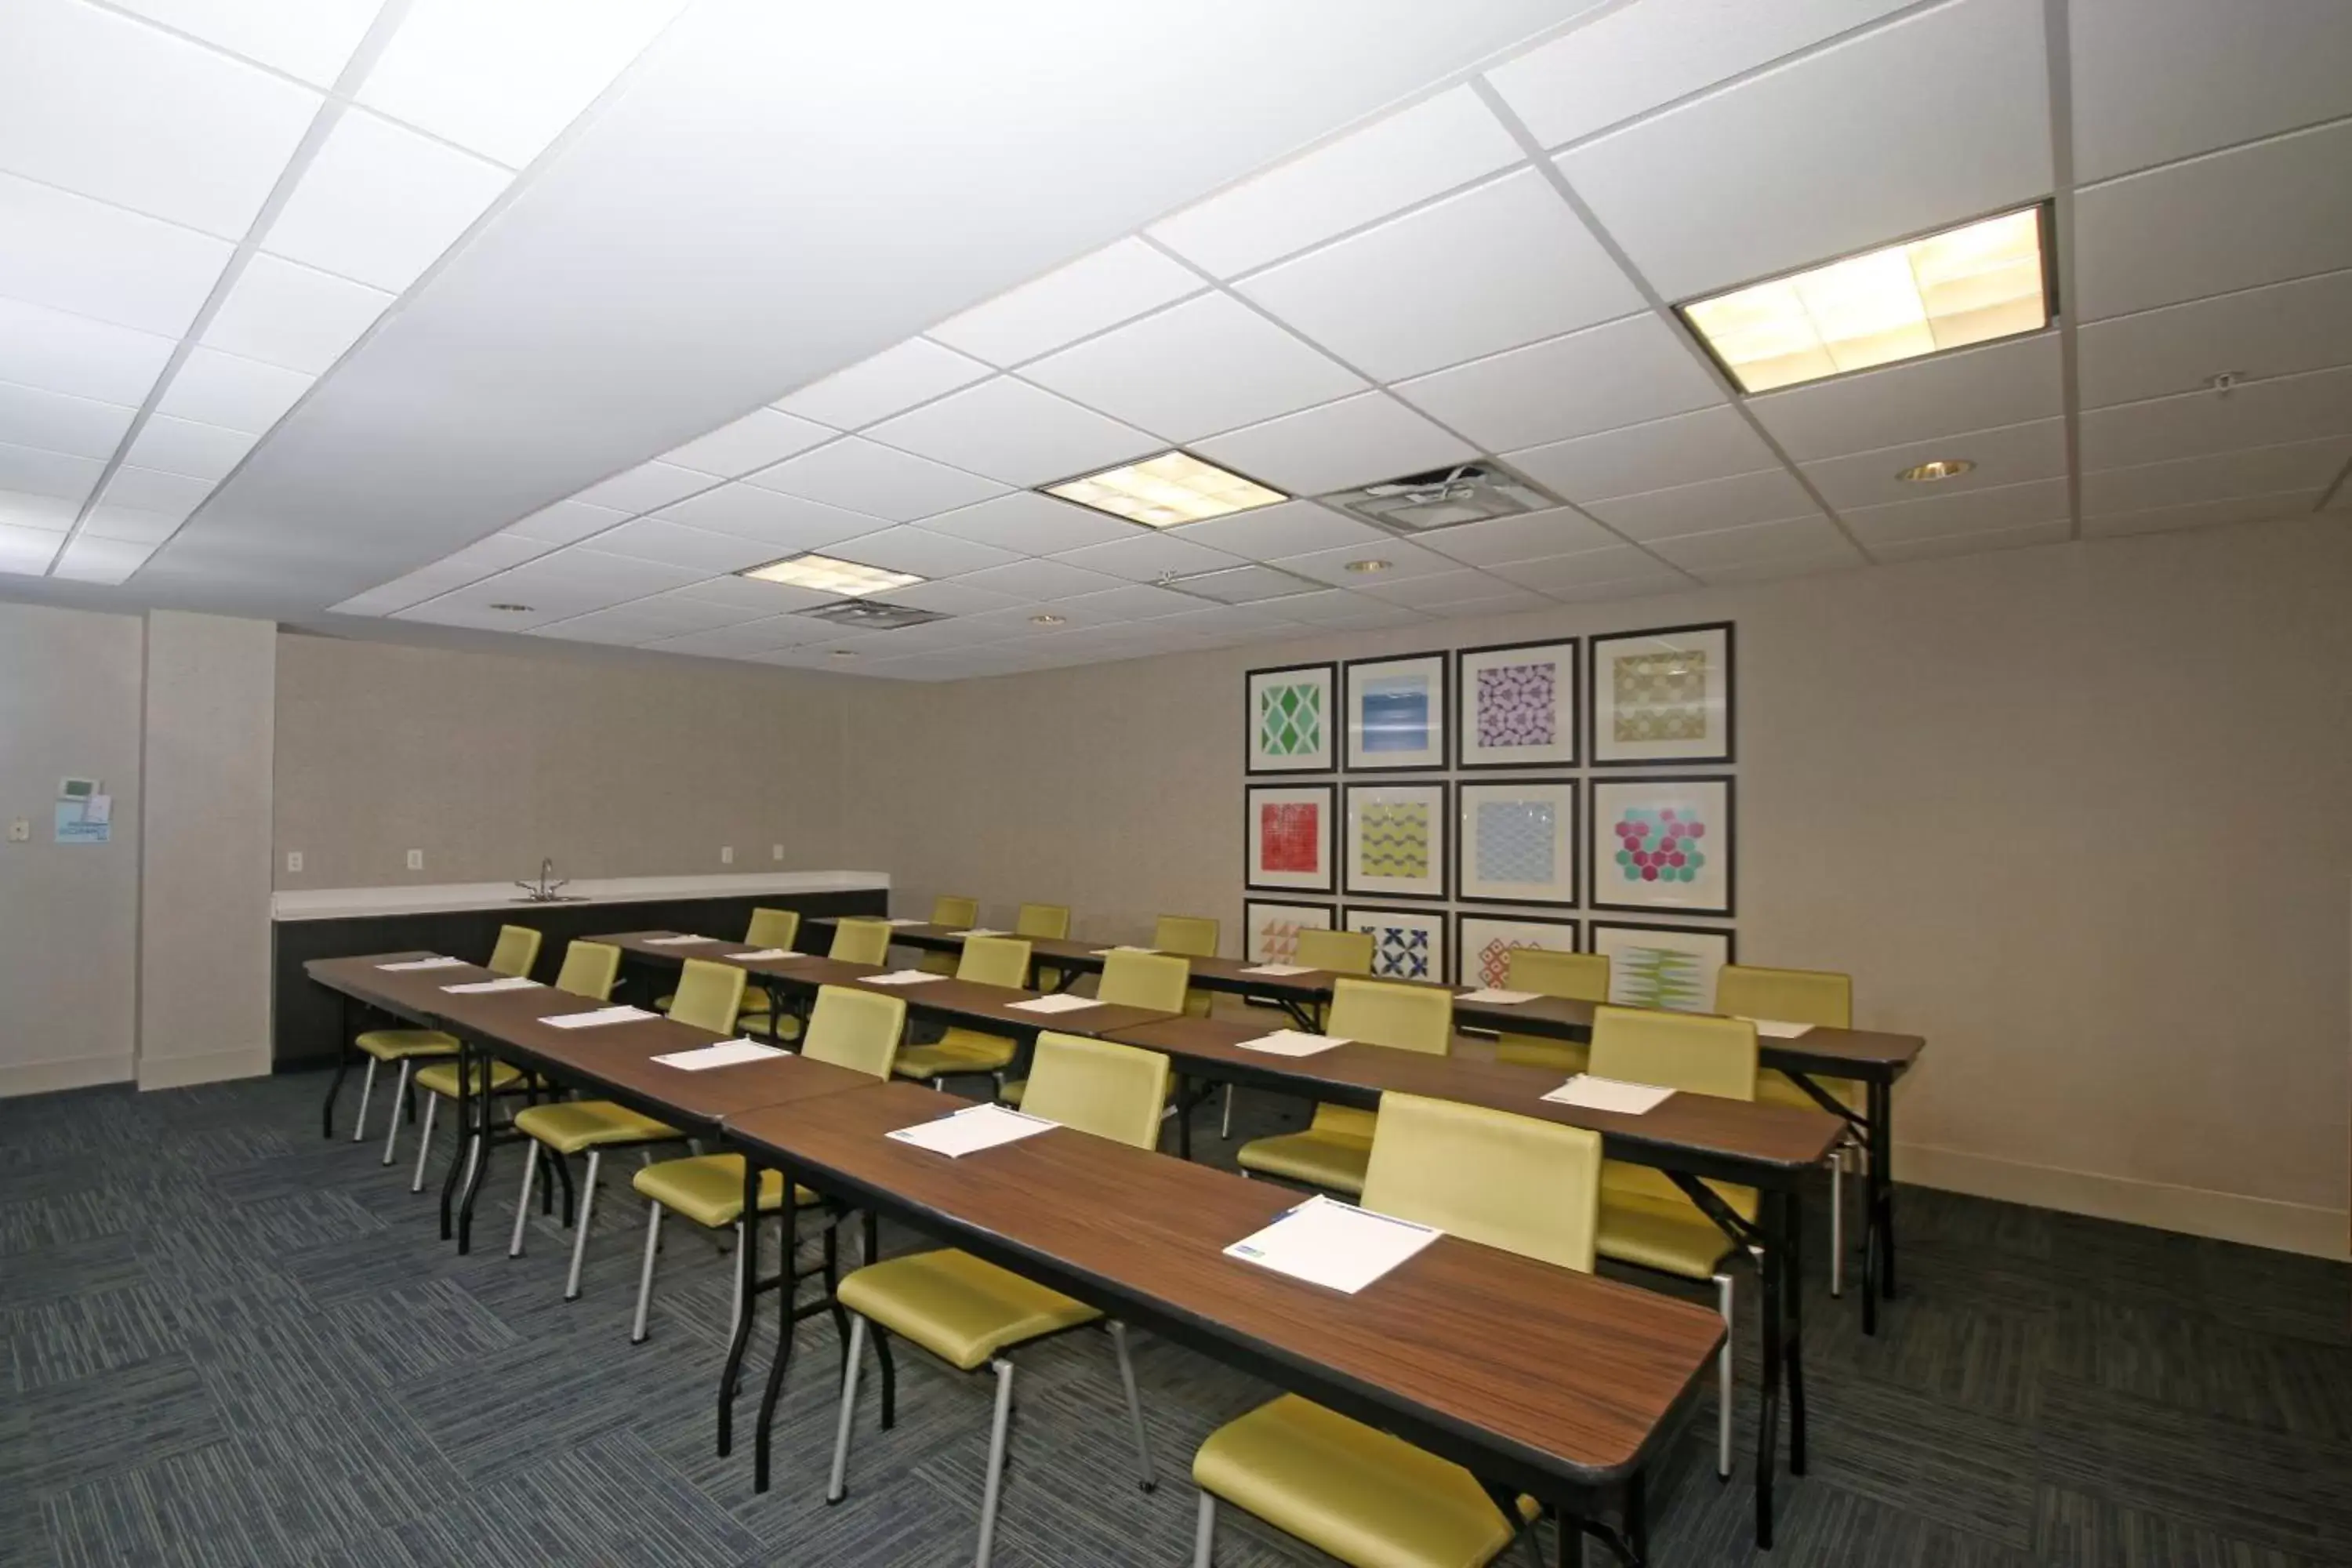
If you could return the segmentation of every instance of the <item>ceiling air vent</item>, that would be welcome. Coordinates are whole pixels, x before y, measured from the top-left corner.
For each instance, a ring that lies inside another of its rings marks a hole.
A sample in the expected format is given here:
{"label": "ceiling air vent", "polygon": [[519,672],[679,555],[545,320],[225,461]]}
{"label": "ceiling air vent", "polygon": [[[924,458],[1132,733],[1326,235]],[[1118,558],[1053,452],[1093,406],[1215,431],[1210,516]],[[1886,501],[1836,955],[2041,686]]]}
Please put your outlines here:
{"label": "ceiling air vent", "polygon": [[1158,579],[1159,585],[1229,605],[1249,604],[1324,591],[1329,585],[1267,565],[1249,564],[1186,574],[1169,574]]}
{"label": "ceiling air vent", "polygon": [[874,630],[892,630],[918,625],[947,617],[941,614],[907,605],[867,599],[851,598],[794,613],[837,626]]}
{"label": "ceiling air vent", "polygon": [[1325,502],[1361,519],[1402,533],[1412,534],[1557,507],[1561,503],[1496,463],[1480,462],[1434,469],[1320,498]]}

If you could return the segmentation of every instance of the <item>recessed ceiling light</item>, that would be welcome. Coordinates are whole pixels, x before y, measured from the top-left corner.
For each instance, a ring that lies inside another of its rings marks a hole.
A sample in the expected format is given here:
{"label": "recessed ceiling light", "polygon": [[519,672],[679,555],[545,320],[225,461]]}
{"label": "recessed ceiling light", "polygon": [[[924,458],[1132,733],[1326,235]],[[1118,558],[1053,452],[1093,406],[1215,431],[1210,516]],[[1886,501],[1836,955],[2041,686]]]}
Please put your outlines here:
{"label": "recessed ceiling light", "polygon": [[838,660],[850,660],[858,657],[855,650],[837,648],[830,651],[828,658]]}
{"label": "recessed ceiling light", "polygon": [[518,603],[499,602],[488,605],[491,611],[503,613],[533,613],[533,606]]}
{"label": "recessed ceiling light", "polygon": [[1677,310],[1745,392],[1755,393],[2041,330],[2052,318],[2042,205],[2037,205],[1681,305]]}
{"label": "recessed ceiling light", "polygon": [[1029,617],[1032,624],[1045,626],[1066,625],[1066,617],[1050,613],[1041,613]]}
{"label": "recessed ceiling light", "polygon": [[1354,573],[1370,574],[1384,572],[1392,569],[1393,563],[1384,559],[1371,558],[1345,563],[1345,570]]}
{"label": "recessed ceiling light", "polygon": [[808,553],[743,570],[736,574],[743,577],[793,585],[855,597],[925,582],[918,575],[878,568],[814,553]]}
{"label": "recessed ceiling light", "polygon": [[1043,488],[1045,493],[1150,527],[1162,528],[1215,518],[1286,500],[1287,496],[1177,449],[1150,458]]}
{"label": "recessed ceiling light", "polygon": [[1928,460],[1899,471],[1895,478],[1904,482],[1928,483],[1956,478],[1973,469],[1977,466],[1973,460],[1962,458]]}

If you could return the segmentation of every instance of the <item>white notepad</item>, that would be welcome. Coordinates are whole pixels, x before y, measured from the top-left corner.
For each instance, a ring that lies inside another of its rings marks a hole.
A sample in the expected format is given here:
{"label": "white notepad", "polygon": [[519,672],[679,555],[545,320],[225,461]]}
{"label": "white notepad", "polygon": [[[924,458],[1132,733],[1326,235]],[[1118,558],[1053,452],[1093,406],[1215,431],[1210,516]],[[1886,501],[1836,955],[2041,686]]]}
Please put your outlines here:
{"label": "white notepad", "polygon": [[973,937],[998,937],[1011,935],[1012,932],[997,929],[972,927],[954,933],[967,938]]}
{"label": "white notepad", "polygon": [[715,943],[719,939],[698,935],[684,934],[645,939],[645,945],[662,946],[677,946]]}
{"label": "white notepad", "polygon": [[1063,994],[1053,994],[1021,1002],[1007,1004],[1007,1008],[1045,1014],[1058,1014],[1086,1009],[1101,1005],[1096,998]]}
{"label": "white notepad", "polygon": [[684,1070],[697,1071],[757,1061],[793,1054],[781,1048],[748,1039],[720,1042],[701,1047],[655,1056],[652,1060]]}
{"label": "white notepad", "polygon": [[1357,1293],[1416,1255],[1443,1234],[1436,1229],[1346,1205],[1319,1194],[1292,1209],[1263,1229],[1224,1249],[1225,1254],[1299,1279],[1350,1294]]}
{"label": "white notepad", "polygon": [[1103,949],[1089,950],[1089,956],[1108,956],[1111,952],[1125,952],[1155,954],[1160,950],[1155,948],[1128,944],[1119,944]]}
{"label": "white notepad", "polygon": [[653,1018],[655,1014],[630,1005],[615,1005],[580,1013],[546,1017],[540,1020],[543,1025],[566,1029],[579,1029]]}
{"label": "white notepad", "polygon": [[938,1120],[886,1133],[890,1138],[955,1158],[1023,1139],[1054,1129],[1056,1123],[999,1105],[978,1105]]}
{"label": "white notepad", "polygon": [[1236,1042],[1241,1047],[1267,1054],[1294,1058],[1311,1056],[1350,1043],[1349,1038],[1326,1036],[1283,1029],[1252,1039]]}
{"label": "white notepad", "polygon": [[759,950],[736,952],[721,955],[728,959],[740,962],[765,962],[778,960],[800,955],[788,949],[769,948]]}
{"label": "white notepad", "polygon": [[1778,1020],[1754,1018],[1744,1020],[1752,1023],[1759,1036],[1776,1038],[1796,1038],[1806,1035],[1815,1027],[1813,1024]]}
{"label": "white notepad", "polygon": [[1311,967],[1283,963],[1266,963],[1241,970],[1243,973],[1279,977],[1294,976],[1316,972]]}
{"label": "white notepad", "polygon": [[443,986],[442,991],[450,994],[484,994],[540,987],[540,983],[527,977],[512,976],[486,981]]}
{"label": "white notepad", "polygon": [[1546,1101],[1576,1107],[1634,1115],[1646,1113],[1673,1095],[1674,1089],[1595,1076],[1588,1073],[1573,1076],[1558,1088],[1539,1098]]}
{"label": "white notepad", "polygon": [[451,967],[466,966],[466,961],[455,957],[436,956],[423,959],[386,963],[376,965],[382,971],[415,971]]}
{"label": "white notepad", "polygon": [[1460,1001],[1502,1005],[1517,1005],[1537,999],[1539,994],[1492,987],[1483,987],[1478,989],[1458,994],[1456,999]]}
{"label": "white notepad", "polygon": [[908,985],[938,981],[948,977],[916,970],[904,970],[861,977],[860,984],[878,985]]}
{"label": "white notepad", "polygon": [[922,920],[908,917],[887,919],[885,923],[893,927],[913,926],[929,923]]}

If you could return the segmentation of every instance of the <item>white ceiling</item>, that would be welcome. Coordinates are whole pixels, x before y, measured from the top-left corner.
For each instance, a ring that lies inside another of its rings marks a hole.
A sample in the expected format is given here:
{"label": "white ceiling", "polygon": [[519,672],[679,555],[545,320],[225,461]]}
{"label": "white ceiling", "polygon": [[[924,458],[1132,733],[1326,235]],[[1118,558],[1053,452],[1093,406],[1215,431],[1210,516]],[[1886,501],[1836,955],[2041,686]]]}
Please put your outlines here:
{"label": "white ceiling", "polygon": [[[12,38],[0,79],[0,592],[250,613],[362,636],[456,627],[919,679],[955,678],[2128,533],[2254,521],[2343,505],[2352,411],[2352,10],[2328,0],[2273,0],[2254,27],[2231,0],[1502,0],[1475,8],[1359,3],[786,7],[749,0],[0,0]],[[1991,211],[2055,196],[2061,320],[2041,335],[1752,397],[1737,395],[1671,313],[1677,300]],[[1306,500],[1156,534],[1033,492],[1037,486],[1178,445],[1305,498],[1484,456],[1504,459],[1563,505],[1405,540]],[[811,548],[932,579],[886,596],[951,617],[896,632],[842,632],[803,615],[824,596],[730,574]],[[1296,595],[1224,606],[1163,580],[1257,562],[1295,577]],[[1267,85],[1182,113],[1241,59]],[[1895,475],[1935,456],[1977,465],[1927,491]]]}

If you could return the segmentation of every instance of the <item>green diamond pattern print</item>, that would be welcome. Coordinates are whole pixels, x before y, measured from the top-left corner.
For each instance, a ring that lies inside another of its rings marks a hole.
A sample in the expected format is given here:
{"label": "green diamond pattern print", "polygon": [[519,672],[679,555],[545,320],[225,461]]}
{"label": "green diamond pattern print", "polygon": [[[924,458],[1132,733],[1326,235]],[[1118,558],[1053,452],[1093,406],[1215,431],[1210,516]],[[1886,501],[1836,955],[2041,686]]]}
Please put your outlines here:
{"label": "green diamond pattern print", "polygon": [[1311,756],[1320,752],[1323,742],[1322,689],[1315,684],[1273,685],[1261,690],[1259,720],[1259,744],[1262,754],[1270,757]]}

